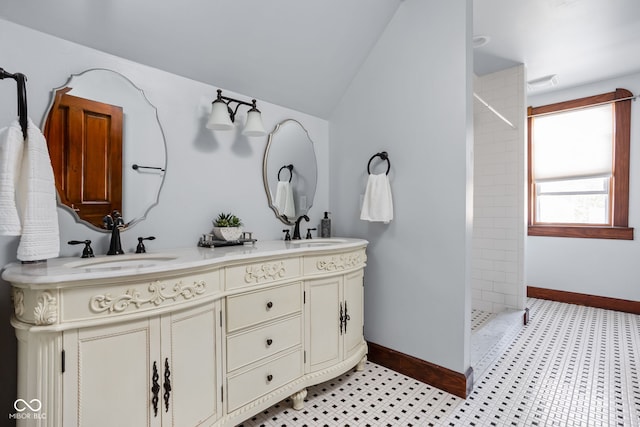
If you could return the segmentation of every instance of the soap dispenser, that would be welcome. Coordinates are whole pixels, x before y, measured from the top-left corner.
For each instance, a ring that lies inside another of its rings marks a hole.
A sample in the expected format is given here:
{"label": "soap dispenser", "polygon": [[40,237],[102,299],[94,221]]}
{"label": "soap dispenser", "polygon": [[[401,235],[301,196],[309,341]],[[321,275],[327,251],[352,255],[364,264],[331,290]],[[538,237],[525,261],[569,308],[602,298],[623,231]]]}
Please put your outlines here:
{"label": "soap dispenser", "polygon": [[321,219],[320,233],[320,237],[322,238],[326,238],[331,237],[331,220],[328,216],[329,212],[324,211],[324,218]]}

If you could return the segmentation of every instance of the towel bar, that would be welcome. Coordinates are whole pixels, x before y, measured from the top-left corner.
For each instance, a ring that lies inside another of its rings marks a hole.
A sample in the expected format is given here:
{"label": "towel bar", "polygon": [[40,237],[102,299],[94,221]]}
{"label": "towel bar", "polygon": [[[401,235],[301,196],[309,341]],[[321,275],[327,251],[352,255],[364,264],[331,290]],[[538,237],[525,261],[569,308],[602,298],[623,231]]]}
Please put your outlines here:
{"label": "towel bar", "polygon": [[19,122],[23,133],[23,137],[26,141],[27,135],[28,119],[27,106],[26,83],[27,77],[21,73],[10,74],[2,68],[0,68],[0,80],[6,78],[13,78],[17,83],[18,108]]}
{"label": "towel bar", "polygon": [[136,170],[141,169],[149,169],[158,170],[162,172],[166,171],[165,170],[165,169],[160,167],[144,166],[136,164],[132,164],[132,169]]}

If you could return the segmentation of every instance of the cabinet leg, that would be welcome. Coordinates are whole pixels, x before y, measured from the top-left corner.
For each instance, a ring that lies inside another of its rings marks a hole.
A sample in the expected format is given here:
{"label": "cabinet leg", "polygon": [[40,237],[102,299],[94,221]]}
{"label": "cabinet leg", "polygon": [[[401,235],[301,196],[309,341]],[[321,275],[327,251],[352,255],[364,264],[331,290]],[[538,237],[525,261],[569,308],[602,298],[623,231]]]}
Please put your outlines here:
{"label": "cabinet leg", "polygon": [[300,410],[304,408],[304,399],[305,399],[307,395],[307,389],[303,389],[299,391],[290,396],[293,402],[293,409],[296,410]]}
{"label": "cabinet leg", "polygon": [[365,355],[358,363],[356,367],[356,371],[364,371],[367,360],[367,356]]}

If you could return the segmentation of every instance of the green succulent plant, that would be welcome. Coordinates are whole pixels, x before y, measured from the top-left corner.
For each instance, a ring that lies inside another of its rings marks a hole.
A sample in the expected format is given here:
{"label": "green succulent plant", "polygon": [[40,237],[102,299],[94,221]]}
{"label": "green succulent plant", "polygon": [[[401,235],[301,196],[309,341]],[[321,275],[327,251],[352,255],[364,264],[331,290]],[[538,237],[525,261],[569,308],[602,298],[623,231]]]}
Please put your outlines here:
{"label": "green succulent plant", "polygon": [[238,227],[242,225],[242,222],[237,216],[230,213],[220,213],[214,222],[214,225],[218,227]]}

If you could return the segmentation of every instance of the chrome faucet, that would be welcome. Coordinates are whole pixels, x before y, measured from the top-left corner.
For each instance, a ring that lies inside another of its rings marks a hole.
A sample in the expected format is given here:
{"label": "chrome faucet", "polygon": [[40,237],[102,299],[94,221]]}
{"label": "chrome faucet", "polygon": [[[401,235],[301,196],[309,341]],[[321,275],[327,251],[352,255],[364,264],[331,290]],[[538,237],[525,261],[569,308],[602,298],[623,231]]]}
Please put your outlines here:
{"label": "chrome faucet", "polygon": [[310,221],[309,217],[306,215],[302,215],[296,220],[292,239],[297,240],[301,239],[300,230],[300,223],[302,219],[304,219],[308,222]]}

